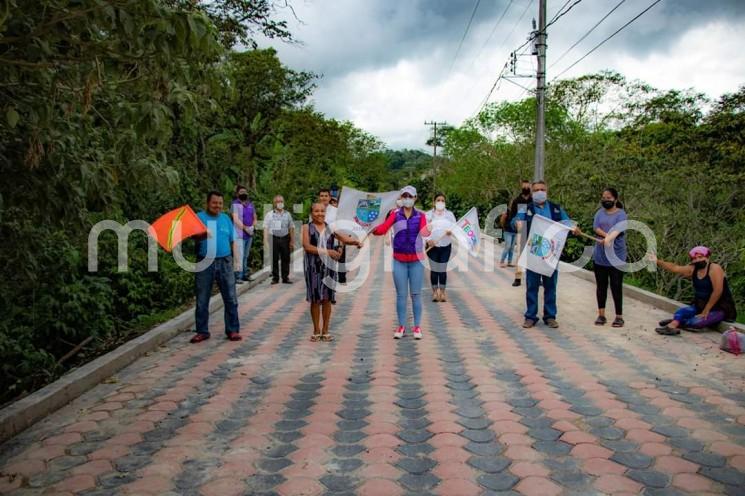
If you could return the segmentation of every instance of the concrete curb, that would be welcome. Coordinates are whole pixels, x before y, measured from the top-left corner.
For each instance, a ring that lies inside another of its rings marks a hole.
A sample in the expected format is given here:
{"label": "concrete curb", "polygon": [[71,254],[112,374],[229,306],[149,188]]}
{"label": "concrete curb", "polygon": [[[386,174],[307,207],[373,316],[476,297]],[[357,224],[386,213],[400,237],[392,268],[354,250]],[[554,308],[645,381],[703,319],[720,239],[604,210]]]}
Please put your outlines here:
{"label": "concrete curb", "polygon": [[[624,296],[629,297],[668,312],[673,313],[680,308],[687,305],[680,302],[628,284],[624,284]],[[561,261],[562,266],[567,270],[561,274],[568,274],[595,284],[595,277],[593,272],[586,269],[579,269]],[[745,333],[745,325],[737,323],[727,322],[723,322],[718,327],[719,332],[723,332],[730,327],[734,327],[739,331]],[[496,240],[491,236],[483,234],[484,238],[490,240],[497,246]],[[705,329],[700,331],[692,331],[695,332],[705,332]]]}
{"label": "concrete curb", "polygon": [[[66,374],[56,381],[0,410],[0,443],[4,442],[75,399],[109,377],[147,353],[186,330],[193,328],[195,320],[193,307],[174,318],[157,326],[144,334],[126,343],[106,354]],[[271,276],[271,267],[265,267],[254,274],[254,281],[236,286],[237,294],[241,295],[265,281]],[[221,296],[217,294],[211,298],[209,308],[211,314],[223,307]],[[292,256],[296,256],[302,250],[296,250]]]}

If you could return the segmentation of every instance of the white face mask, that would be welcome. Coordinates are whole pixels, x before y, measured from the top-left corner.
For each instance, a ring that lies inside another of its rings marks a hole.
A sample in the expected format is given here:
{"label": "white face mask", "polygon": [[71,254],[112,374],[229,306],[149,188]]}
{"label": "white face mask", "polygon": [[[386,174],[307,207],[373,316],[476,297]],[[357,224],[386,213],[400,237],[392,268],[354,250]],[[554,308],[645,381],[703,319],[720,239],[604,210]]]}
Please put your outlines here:
{"label": "white face mask", "polygon": [[279,202],[276,204],[276,208],[279,210],[283,210],[284,208],[284,204],[283,202]]}
{"label": "white face mask", "polygon": [[445,210],[445,206],[446,206],[445,202],[439,201],[435,203],[435,208],[437,211],[441,211]]}
{"label": "white face mask", "polygon": [[415,200],[412,198],[407,198],[403,199],[403,206],[407,208],[411,208],[414,206]]}
{"label": "white face mask", "polygon": [[403,200],[399,198],[399,199],[396,200],[396,204],[398,208],[402,207],[403,205]]}
{"label": "white face mask", "polygon": [[532,198],[534,202],[540,205],[546,202],[547,198],[547,192],[545,191],[536,191],[532,193]]}

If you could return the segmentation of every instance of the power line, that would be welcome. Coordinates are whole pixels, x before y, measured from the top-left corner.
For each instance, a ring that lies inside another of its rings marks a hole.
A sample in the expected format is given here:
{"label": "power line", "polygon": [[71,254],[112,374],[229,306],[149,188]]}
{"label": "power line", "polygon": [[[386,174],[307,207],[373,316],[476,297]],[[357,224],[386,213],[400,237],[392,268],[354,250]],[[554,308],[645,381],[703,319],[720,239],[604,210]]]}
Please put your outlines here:
{"label": "power line", "polygon": [[621,27],[612,34],[599,43],[588,52],[573,63],[551,80],[555,80],[575,66],[616,35],[643,15],[657,4],[663,0],[656,0],[644,10]]}
{"label": "power line", "polygon": [[[478,114],[486,104],[493,93],[497,88],[500,81],[503,77],[509,64],[509,59],[505,63],[497,78],[493,84],[487,95],[477,109],[474,115]],[[500,46],[500,48],[505,45],[507,41],[512,35],[522,20],[529,9],[536,0],[530,0],[521,14],[517,21],[513,26],[512,29]],[[533,38],[529,38],[528,40],[515,50],[513,50],[510,54],[519,50],[528,44]]]}
{"label": "power line", "polygon": [[479,106],[474,114],[477,115],[484,107],[487,103],[493,92],[494,92],[505,73],[508,66],[508,62],[506,62],[488,93]]}
{"label": "power line", "polygon": [[472,67],[492,38],[501,22],[504,18],[512,4],[513,4],[514,0],[510,0],[495,24],[491,32],[486,40],[479,50],[479,51],[473,60],[470,67]]}
{"label": "power line", "polygon": [[[511,81],[505,77],[506,72],[509,65],[509,59],[504,65],[497,78],[493,84],[490,90],[479,106],[474,115],[478,113],[488,102],[489,99],[495,90],[499,88],[499,83],[503,80],[516,84]],[[516,49],[511,52],[511,56],[514,53],[516,58],[524,55],[525,51],[521,53],[516,53],[521,49],[525,47],[532,39],[532,38],[526,42]],[[521,87],[521,85],[517,85]]]}
{"label": "power line", "polygon": [[606,19],[626,1],[624,0],[620,0],[620,2],[615,6],[589,30],[579,39],[570,47],[557,58],[549,67],[549,68],[553,67],[561,60],[572,50],[580,43],[585,39]]}
{"label": "power line", "polygon": [[455,56],[450,66],[449,73],[451,73],[454,67],[461,49],[464,41],[469,31],[477,10],[480,4],[480,0],[476,0],[474,7],[467,25],[464,33],[457,48]]}
{"label": "power line", "polygon": [[529,9],[535,1],[536,0],[530,0],[530,1],[526,6],[521,15],[517,21],[513,26],[512,29],[500,46],[500,48],[505,45],[507,41],[511,38],[517,27],[520,23]]}
{"label": "power line", "polygon": [[561,11],[556,14],[552,20],[548,23],[547,22],[546,28],[547,28],[557,21],[562,17],[572,10],[572,8],[579,4],[583,0],[575,0],[575,2],[565,10],[562,13]]}
{"label": "power line", "polygon": [[552,23],[563,10],[572,0],[566,0],[566,1],[559,9],[549,22],[550,23]]}

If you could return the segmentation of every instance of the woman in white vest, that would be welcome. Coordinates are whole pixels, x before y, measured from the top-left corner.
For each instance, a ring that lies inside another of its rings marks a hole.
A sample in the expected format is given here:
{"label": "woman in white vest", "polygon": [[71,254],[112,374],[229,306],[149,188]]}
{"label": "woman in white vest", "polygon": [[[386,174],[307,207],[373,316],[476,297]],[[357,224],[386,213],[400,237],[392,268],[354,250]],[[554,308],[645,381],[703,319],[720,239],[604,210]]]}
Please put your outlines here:
{"label": "woman in white vest", "polygon": [[445,194],[437,193],[433,199],[434,208],[425,213],[431,235],[426,239],[428,248],[428,256],[430,260],[430,277],[433,294],[432,301],[441,302],[446,302],[447,264],[451,255],[452,229],[456,223],[456,219],[453,213],[446,209]]}

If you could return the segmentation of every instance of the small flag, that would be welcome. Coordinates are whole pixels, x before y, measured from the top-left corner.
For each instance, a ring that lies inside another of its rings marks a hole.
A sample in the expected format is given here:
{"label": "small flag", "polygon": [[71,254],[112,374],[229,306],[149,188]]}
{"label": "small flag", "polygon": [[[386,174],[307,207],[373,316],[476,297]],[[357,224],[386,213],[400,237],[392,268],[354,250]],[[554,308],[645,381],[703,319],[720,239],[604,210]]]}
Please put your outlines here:
{"label": "small flag", "polygon": [[478,217],[478,213],[476,207],[472,207],[456,224],[456,229],[454,229],[453,234],[461,245],[466,247],[472,255],[476,255],[480,246],[481,238]]}
{"label": "small flag", "polygon": [[170,253],[174,247],[186,239],[193,236],[207,233],[206,227],[189,205],[185,205],[168,212],[163,215],[152,223],[149,229],[149,233],[160,245],[165,251]]}

